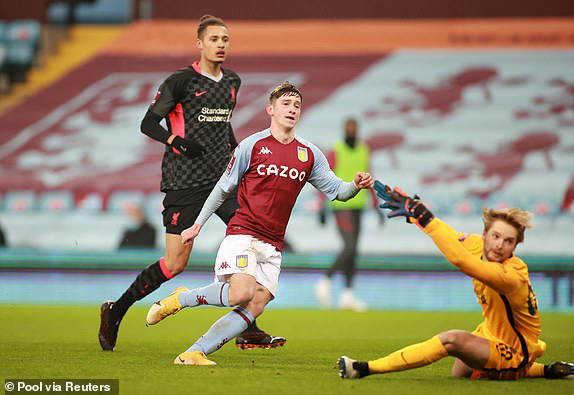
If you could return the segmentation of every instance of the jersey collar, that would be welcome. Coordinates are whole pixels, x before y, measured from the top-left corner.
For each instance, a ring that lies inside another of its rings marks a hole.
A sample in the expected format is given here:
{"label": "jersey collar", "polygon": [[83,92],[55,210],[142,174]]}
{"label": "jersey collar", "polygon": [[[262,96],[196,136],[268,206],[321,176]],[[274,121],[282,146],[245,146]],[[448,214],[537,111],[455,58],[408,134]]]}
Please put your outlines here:
{"label": "jersey collar", "polygon": [[191,66],[197,73],[202,75],[216,82],[219,82],[223,77],[223,71],[222,68],[218,76],[214,76],[206,72],[202,71],[199,65],[199,61],[194,61]]}

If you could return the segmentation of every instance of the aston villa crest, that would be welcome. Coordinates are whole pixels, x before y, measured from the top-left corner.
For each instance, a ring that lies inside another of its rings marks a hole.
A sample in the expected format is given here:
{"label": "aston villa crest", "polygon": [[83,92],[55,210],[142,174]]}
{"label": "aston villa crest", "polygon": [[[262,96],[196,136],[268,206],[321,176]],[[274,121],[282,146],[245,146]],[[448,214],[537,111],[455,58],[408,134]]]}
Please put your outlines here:
{"label": "aston villa crest", "polygon": [[308,153],[307,148],[301,147],[297,147],[298,151],[298,159],[302,162],[307,162],[308,160]]}

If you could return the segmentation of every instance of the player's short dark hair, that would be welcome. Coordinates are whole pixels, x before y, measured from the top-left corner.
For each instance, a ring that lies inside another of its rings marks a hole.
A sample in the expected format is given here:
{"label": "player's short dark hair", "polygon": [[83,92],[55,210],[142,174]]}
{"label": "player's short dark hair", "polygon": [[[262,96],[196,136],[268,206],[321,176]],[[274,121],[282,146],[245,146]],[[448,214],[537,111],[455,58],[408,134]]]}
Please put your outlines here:
{"label": "player's short dark hair", "polygon": [[270,94],[269,99],[270,104],[279,98],[285,95],[290,96],[298,96],[302,102],[302,96],[300,92],[297,87],[296,87],[288,81],[287,81],[274,88]]}
{"label": "player's short dark hair", "polygon": [[201,16],[197,29],[197,37],[201,40],[204,33],[204,32],[208,26],[220,26],[227,27],[223,20],[220,18],[208,14]]}

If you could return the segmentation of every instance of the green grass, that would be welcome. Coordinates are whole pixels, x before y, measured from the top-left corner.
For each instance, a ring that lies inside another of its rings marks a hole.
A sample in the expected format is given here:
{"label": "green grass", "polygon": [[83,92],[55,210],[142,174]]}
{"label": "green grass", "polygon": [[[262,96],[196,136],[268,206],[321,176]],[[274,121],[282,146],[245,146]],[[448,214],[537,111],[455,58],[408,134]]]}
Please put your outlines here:
{"label": "green grass", "polygon": [[[272,333],[286,336],[289,340],[284,348],[272,350],[238,350],[231,342],[211,356],[219,366],[208,367],[174,366],[172,361],[212,324],[225,310],[202,308],[184,311],[154,327],[144,327],[146,308],[133,308],[123,321],[116,352],[101,353],[97,339],[99,316],[98,307],[22,306],[0,305],[2,328],[0,336],[0,378],[71,378],[116,378],[120,380],[120,394],[172,393],[223,394],[245,393],[256,394],[365,394],[369,393],[408,394],[462,393],[466,395],[498,393],[527,394],[574,394],[574,380],[557,380],[530,379],[513,382],[473,381],[449,377],[452,358],[446,358],[428,367],[394,374],[373,376],[360,380],[340,380],[334,367],[337,358],[344,354],[361,359],[375,359],[406,345],[424,340],[446,329],[473,329],[481,320],[480,313],[406,312],[374,312],[362,313],[303,310],[269,310],[259,321],[260,326]],[[558,314],[543,314],[543,338],[548,344],[547,354],[540,361],[574,360],[574,343],[571,336],[574,325],[574,315]]]}

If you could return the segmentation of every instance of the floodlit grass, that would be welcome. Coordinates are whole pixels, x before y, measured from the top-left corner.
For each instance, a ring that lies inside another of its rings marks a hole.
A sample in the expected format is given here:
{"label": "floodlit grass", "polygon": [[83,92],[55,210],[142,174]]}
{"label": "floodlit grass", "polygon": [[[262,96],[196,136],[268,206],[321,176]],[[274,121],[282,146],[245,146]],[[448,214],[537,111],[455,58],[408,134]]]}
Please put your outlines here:
{"label": "floodlit grass", "polygon": [[[0,339],[0,378],[110,378],[120,379],[120,394],[174,393],[221,394],[241,393],[260,394],[368,394],[372,393],[407,394],[463,393],[467,395],[496,393],[561,394],[574,393],[574,380],[557,380],[531,379],[514,382],[474,381],[450,378],[451,357],[427,367],[393,374],[373,376],[360,380],[340,380],[335,369],[335,360],[343,354],[362,360],[375,359],[404,346],[427,339],[440,331],[451,329],[472,330],[481,320],[480,313],[424,312],[374,312],[360,313],[333,311],[295,310],[270,310],[259,319],[259,326],[271,333],[288,337],[286,347],[270,350],[238,350],[232,341],[210,357],[219,364],[214,367],[175,366],[172,361],[227,310],[212,308],[187,309],[153,327],[145,327],[146,308],[133,308],[123,320],[116,352],[101,352],[98,341],[99,307],[27,306],[0,306],[2,328]],[[574,360],[574,342],[571,335],[574,324],[574,314],[543,314],[543,338],[548,344],[547,354],[540,361]]]}

